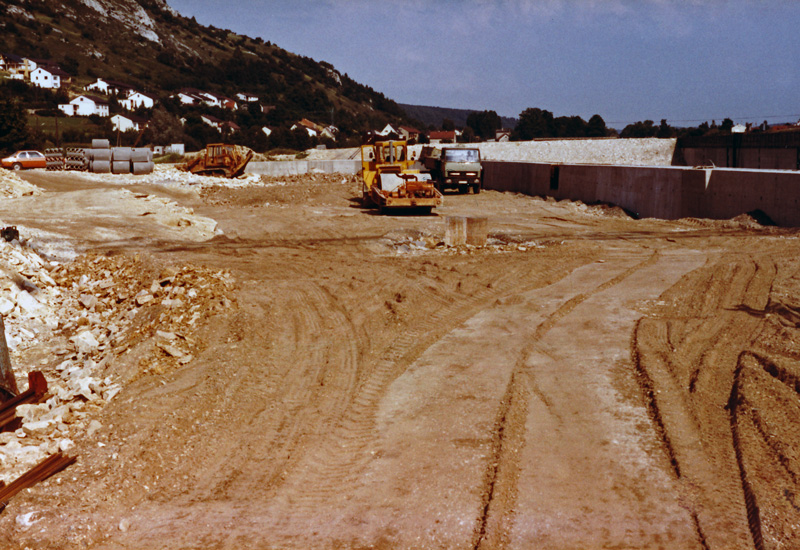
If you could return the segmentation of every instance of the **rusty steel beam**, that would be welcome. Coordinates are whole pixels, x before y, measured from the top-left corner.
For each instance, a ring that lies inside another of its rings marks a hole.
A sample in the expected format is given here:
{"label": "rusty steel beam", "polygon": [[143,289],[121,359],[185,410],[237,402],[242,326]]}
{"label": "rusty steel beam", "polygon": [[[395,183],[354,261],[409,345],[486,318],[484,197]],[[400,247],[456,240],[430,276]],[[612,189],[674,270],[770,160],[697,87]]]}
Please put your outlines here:
{"label": "rusty steel beam", "polygon": [[48,457],[32,468],[27,472],[8,485],[0,486],[0,511],[4,508],[10,498],[11,498],[21,491],[45,479],[74,463],[78,457],[65,455],[61,451]]}
{"label": "rusty steel beam", "polygon": [[38,402],[47,393],[47,383],[43,374],[39,371],[33,371],[28,374],[29,382],[29,388],[24,392],[3,403],[0,403],[0,432],[16,418],[16,407],[23,404],[29,404]]}

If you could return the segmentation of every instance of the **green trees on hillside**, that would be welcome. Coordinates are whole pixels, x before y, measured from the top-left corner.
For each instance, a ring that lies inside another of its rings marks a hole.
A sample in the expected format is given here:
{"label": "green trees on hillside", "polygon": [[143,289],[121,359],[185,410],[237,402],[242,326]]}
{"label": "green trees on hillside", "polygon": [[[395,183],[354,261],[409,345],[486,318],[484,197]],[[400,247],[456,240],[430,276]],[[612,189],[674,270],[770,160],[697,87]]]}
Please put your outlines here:
{"label": "green trees on hillside", "polygon": [[570,116],[554,117],[551,112],[537,108],[528,108],[519,115],[518,122],[512,133],[512,140],[517,141],[530,140],[540,138],[566,138],[589,137],[605,137],[609,132],[601,116],[596,114],[591,117],[588,123],[578,116]]}

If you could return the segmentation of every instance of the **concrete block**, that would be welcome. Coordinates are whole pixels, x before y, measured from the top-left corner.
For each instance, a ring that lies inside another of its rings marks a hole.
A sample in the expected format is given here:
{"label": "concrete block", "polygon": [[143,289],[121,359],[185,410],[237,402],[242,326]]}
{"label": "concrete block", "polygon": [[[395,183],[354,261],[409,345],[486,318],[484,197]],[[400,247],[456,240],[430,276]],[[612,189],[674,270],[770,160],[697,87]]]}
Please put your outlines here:
{"label": "concrete block", "polygon": [[445,244],[448,246],[471,245],[476,246],[484,246],[487,241],[487,233],[488,222],[487,218],[482,217],[448,216],[444,219],[446,224],[445,231]]}

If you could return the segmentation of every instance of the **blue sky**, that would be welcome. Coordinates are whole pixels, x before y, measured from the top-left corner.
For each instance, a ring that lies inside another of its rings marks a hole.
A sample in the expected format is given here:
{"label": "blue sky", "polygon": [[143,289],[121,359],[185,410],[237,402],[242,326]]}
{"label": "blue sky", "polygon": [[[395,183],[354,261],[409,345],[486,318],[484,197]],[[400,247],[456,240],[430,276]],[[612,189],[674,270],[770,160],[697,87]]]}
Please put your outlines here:
{"label": "blue sky", "polygon": [[266,39],[288,51],[331,63],[340,71],[401,103],[482,110],[491,109],[504,116],[516,116],[527,107],[546,109],[558,116],[600,114],[610,126],[619,127],[638,120],[666,120],[678,127],[731,117],[735,122],[798,121],[800,111],[800,1],[642,0],[441,0],[310,0],[302,1],[250,0],[168,0],[169,5],[185,16],[194,16],[199,22]]}

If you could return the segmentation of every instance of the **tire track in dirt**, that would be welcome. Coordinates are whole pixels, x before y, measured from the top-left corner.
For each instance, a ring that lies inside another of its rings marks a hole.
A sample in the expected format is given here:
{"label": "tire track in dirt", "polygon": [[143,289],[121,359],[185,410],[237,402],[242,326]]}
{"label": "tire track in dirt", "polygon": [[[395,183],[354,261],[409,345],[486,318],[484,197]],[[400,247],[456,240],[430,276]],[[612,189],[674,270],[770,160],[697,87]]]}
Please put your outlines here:
{"label": "tire track in dirt", "polygon": [[[376,438],[375,413],[390,383],[403,373],[437,338],[502,296],[515,294],[546,283],[577,266],[582,261],[571,258],[554,265],[543,271],[536,271],[534,266],[515,265],[493,281],[490,288],[484,286],[470,296],[455,300],[445,295],[431,296],[431,300],[440,302],[433,313],[399,334],[371,366],[362,369],[365,375],[360,381],[350,404],[341,413],[341,421],[332,426],[329,436],[318,442],[310,452],[307,466],[298,477],[302,479],[303,488],[293,499],[297,514],[312,514],[320,505],[355,484],[364,468],[374,458],[370,452]],[[431,290],[422,286],[414,290],[429,293]]]}
{"label": "tire track in dirt", "polygon": [[760,329],[760,321],[741,310],[752,308],[761,309],[767,304],[776,272],[775,264],[768,256],[754,259],[732,254],[715,257],[704,267],[687,276],[665,294],[665,301],[672,303],[665,310],[640,321],[634,335],[632,352],[650,414],[672,463],[675,476],[682,488],[684,506],[692,512],[699,538],[708,549],[763,547],[755,518],[758,514],[742,470],[735,422],[728,408],[736,392],[740,353],[752,345]]}
{"label": "tire track in dirt", "polygon": [[[547,397],[536,385],[535,379],[530,375],[523,359],[536,349],[541,338],[562,319],[591,297],[622,282],[635,272],[652,265],[658,260],[659,252],[654,252],[647,258],[605,281],[589,291],[580,293],[565,302],[537,326],[530,339],[531,343],[525,346],[520,355],[520,360],[512,374],[497,432],[497,441],[487,478],[483,511],[477,536],[473,546],[474,550],[504,549],[510,541],[511,518],[516,505],[516,488],[519,469],[514,458],[525,444],[522,426],[527,413],[530,395],[534,394],[548,409],[552,410]],[[516,420],[516,427],[506,423],[512,418]]]}
{"label": "tire track in dirt", "polygon": [[[653,428],[642,425],[648,414],[643,404],[621,401],[617,390],[609,386],[610,376],[630,378],[634,367],[624,359],[629,346],[626,338],[641,315],[634,304],[655,298],[698,264],[697,256],[656,253],[569,302],[540,325],[521,374],[514,380],[530,389],[524,441],[511,442],[509,454],[501,461],[500,476],[508,475],[509,494],[496,494],[497,509],[490,508],[487,523],[494,526],[477,548],[536,548],[593,547],[647,547],[672,542],[677,548],[693,542],[701,547],[696,535],[684,528],[690,515],[681,510],[672,480],[660,469],[668,466],[668,459],[649,449],[659,441]],[[597,342],[598,356],[586,355],[575,356],[568,343],[571,338]],[[609,326],[585,321],[608,311]],[[642,493],[654,491],[656,495],[643,501]]]}

